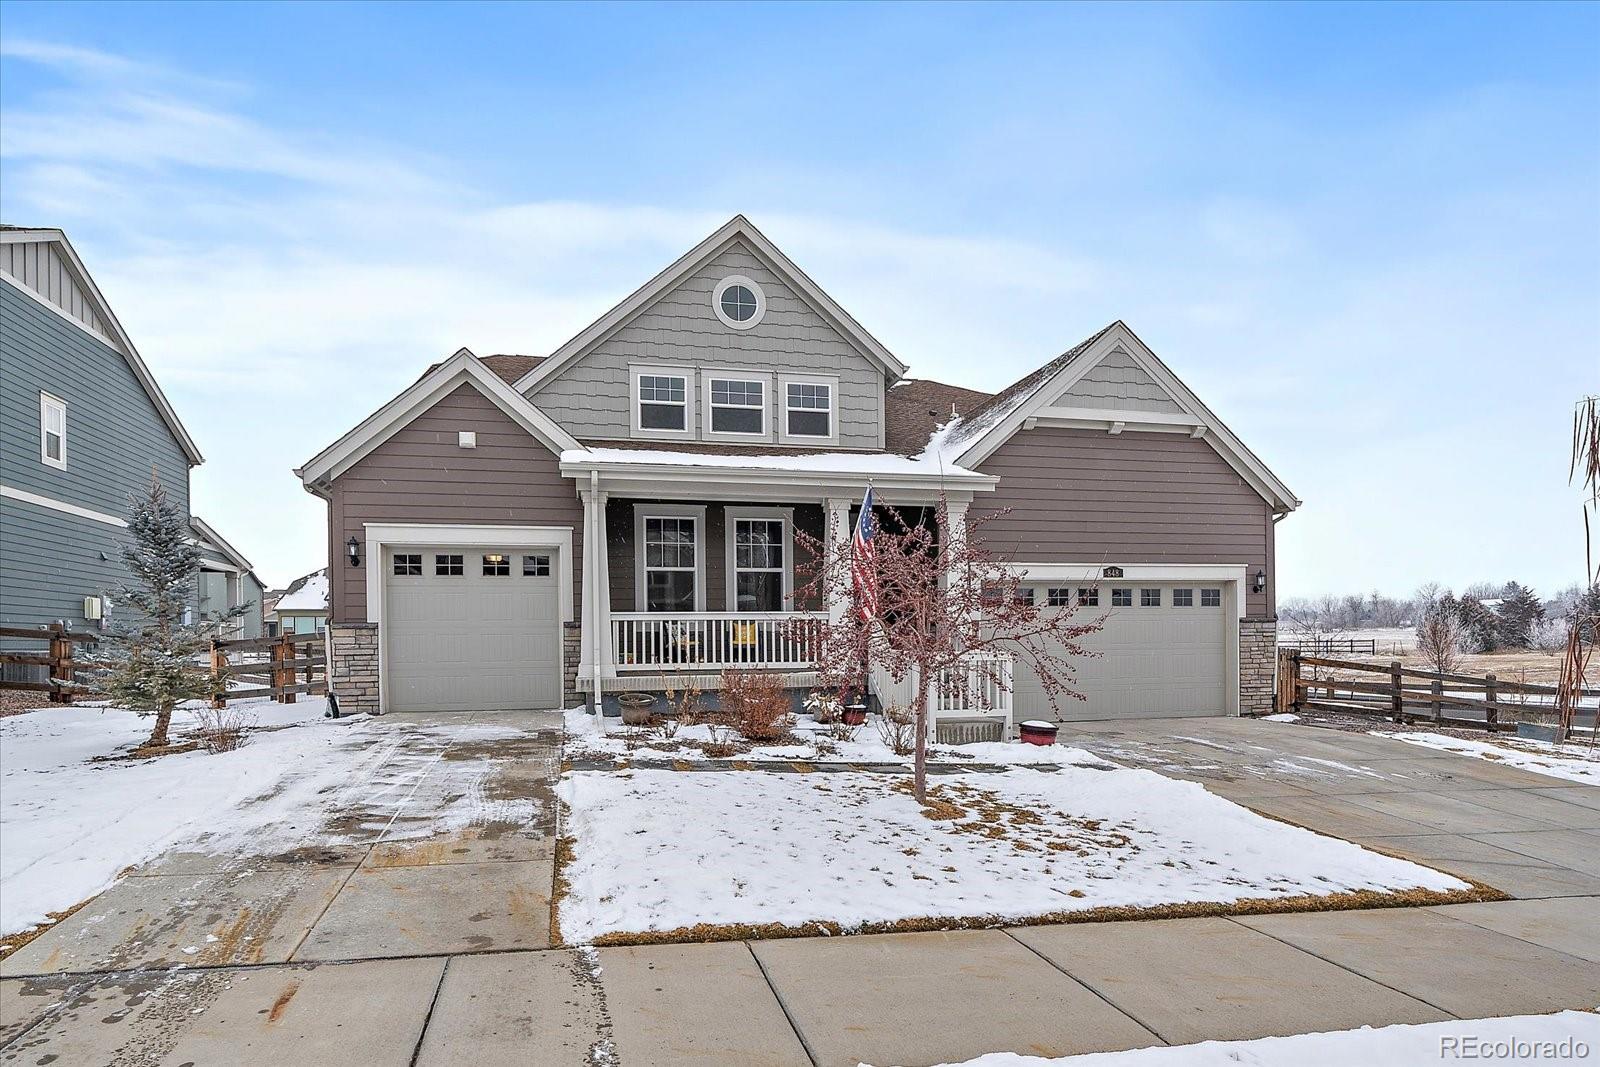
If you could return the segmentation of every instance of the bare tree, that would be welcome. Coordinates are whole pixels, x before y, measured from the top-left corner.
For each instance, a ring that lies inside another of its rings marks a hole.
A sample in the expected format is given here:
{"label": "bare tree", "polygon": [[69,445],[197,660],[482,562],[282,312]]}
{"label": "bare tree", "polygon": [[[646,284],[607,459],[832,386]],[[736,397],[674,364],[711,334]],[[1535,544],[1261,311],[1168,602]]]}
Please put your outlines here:
{"label": "bare tree", "polygon": [[[1600,397],[1590,396],[1579,402],[1574,413],[1569,481],[1577,480],[1586,494],[1583,511],[1585,542],[1585,584],[1589,592],[1580,597],[1572,612],[1564,658],[1558,681],[1556,702],[1560,737],[1567,737],[1584,694],[1588,666],[1600,634],[1600,612],[1589,608],[1600,596],[1600,568],[1594,566],[1591,541],[1591,511],[1600,511]],[[1600,735],[1600,709],[1596,709],[1590,747]]]}
{"label": "bare tree", "polygon": [[1417,624],[1416,650],[1419,656],[1430,669],[1439,674],[1455,672],[1461,664],[1461,646],[1466,631],[1458,613],[1441,604],[1436,604]]}
{"label": "bare tree", "polygon": [[[795,596],[823,602],[831,590],[848,590],[850,604],[842,619],[815,623],[815,666],[822,685],[846,688],[865,686],[869,660],[898,684],[910,678],[915,687],[910,709],[915,722],[914,793],[919,802],[926,799],[926,760],[930,699],[933,695],[962,696],[981,706],[1009,684],[998,658],[983,653],[1006,653],[1032,670],[1053,709],[1061,699],[1085,699],[1074,690],[1076,658],[1094,655],[1079,642],[1102,627],[1104,617],[1080,618],[1077,595],[1062,605],[1037,604],[1024,588],[1025,575],[989,551],[979,533],[984,522],[1002,513],[970,521],[965,532],[951,530],[942,493],[928,525],[926,513],[910,524],[894,508],[876,508],[881,520],[867,561],[856,561],[870,579],[876,596],[864,597],[853,582],[851,553],[796,530],[797,559],[812,558],[802,569],[811,579]],[[970,673],[978,682],[972,692],[965,688]],[[842,531],[830,530],[829,537],[835,546]]]}

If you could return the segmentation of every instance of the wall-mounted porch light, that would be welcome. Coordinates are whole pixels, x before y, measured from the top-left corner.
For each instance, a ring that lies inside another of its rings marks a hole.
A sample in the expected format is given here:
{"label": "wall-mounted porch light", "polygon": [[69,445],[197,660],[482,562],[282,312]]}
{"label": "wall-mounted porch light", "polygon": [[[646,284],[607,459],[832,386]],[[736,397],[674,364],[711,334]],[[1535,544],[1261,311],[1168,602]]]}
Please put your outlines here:
{"label": "wall-mounted porch light", "polygon": [[1264,569],[1258,569],[1253,579],[1252,592],[1259,594],[1266,592],[1267,577]]}
{"label": "wall-mounted porch light", "polygon": [[353,567],[359,566],[361,561],[360,554],[360,544],[356,538],[352,535],[346,543],[347,557],[350,566]]}

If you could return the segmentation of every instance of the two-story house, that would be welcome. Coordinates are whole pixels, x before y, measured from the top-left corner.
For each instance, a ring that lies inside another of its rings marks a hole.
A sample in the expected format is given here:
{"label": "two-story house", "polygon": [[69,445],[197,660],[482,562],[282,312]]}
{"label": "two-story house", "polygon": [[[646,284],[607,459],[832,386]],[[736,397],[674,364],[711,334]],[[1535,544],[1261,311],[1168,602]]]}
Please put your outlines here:
{"label": "two-story house", "polygon": [[[1061,709],[1073,717],[1234,713],[1271,706],[1274,524],[1299,501],[1125,325],[1118,321],[995,394],[907,378],[907,367],[741,215],[724,225],[548,357],[452,355],[295,472],[328,505],[334,687],[347,707],[396,711],[546,708],[629,689],[714,688],[725,667],[782,670],[795,688],[813,683],[811,652],[795,619],[844,607],[797,597],[796,532],[843,542],[868,485],[881,503],[914,509],[946,496],[953,525],[985,513],[988,545],[1024,573],[1040,603],[1110,613],[1093,642],[1105,655],[1081,663],[1078,687],[1087,699]],[[1010,718],[1051,717],[1037,681],[1019,666]]]}
{"label": "two-story house", "polygon": [[[175,504],[189,514],[191,469],[203,461],[202,455],[64,234],[58,229],[0,226],[0,623],[21,627],[64,621],[76,630],[103,628],[120,613],[115,594],[128,578],[121,560],[130,496],[146,492],[153,470]],[[199,518],[190,523],[203,560],[196,581],[195,611],[218,612],[244,604],[255,605],[232,628],[242,636],[260,635],[261,586],[248,560]]]}

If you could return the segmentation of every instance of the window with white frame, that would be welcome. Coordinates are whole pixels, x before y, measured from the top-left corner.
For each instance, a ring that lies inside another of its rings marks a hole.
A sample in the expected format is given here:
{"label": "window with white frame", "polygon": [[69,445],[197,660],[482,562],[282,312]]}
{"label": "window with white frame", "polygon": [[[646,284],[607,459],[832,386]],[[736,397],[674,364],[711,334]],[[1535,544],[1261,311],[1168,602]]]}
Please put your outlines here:
{"label": "window with white frame", "polygon": [[645,516],[642,523],[644,587],[644,610],[654,612],[690,612],[696,610],[698,560],[697,541],[698,519],[691,516]]}
{"label": "window with white frame", "polygon": [[40,452],[42,461],[48,465],[63,469],[67,466],[65,441],[67,406],[65,401],[50,394],[40,392]]}
{"label": "window with white frame", "polygon": [[643,431],[683,433],[689,430],[689,395],[688,380],[685,375],[661,372],[642,371],[636,375],[637,428]]}
{"label": "window with white frame", "polygon": [[837,393],[835,383],[809,380],[786,381],[784,385],[783,433],[786,437],[797,438],[832,439],[835,435],[835,415],[834,406]]}
{"label": "window with white frame", "polygon": [[763,435],[766,431],[766,403],[765,382],[757,379],[710,377],[708,386],[709,400],[709,432],[720,434]]}
{"label": "window with white frame", "polygon": [[784,610],[788,580],[788,525],[782,517],[755,517],[745,518],[733,516],[731,520],[733,594],[730,609],[743,612],[774,612]]}

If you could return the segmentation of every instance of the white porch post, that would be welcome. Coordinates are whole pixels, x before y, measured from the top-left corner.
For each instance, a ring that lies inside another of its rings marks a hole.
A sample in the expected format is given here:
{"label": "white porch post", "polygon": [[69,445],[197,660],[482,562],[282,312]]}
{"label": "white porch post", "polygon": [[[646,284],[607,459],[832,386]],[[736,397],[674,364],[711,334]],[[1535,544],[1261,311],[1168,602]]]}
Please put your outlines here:
{"label": "white porch post", "polygon": [[853,534],[849,516],[852,500],[847,497],[828,497],[826,501],[825,544],[828,555],[824,573],[832,575],[834,579],[825,590],[829,621],[836,624],[843,619],[848,606],[849,590],[847,584],[838,578],[836,561],[841,553],[848,554]]}
{"label": "white porch post", "polygon": [[[595,579],[600,552],[595,543],[599,524],[595,517],[594,498],[596,494],[591,489],[580,487],[579,493],[584,509],[583,540],[583,565],[580,586],[581,599],[580,618],[580,652],[579,677],[589,679],[592,685],[589,702],[594,712],[598,715],[600,691],[598,669],[599,643],[596,638],[598,622],[598,584]],[[592,471],[590,477],[591,486],[598,478]]]}
{"label": "white porch post", "polygon": [[[968,506],[967,501],[946,500],[947,513],[946,517],[947,529],[939,532],[941,536],[948,536],[950,545],[964,542],[966,537],[966,518]],[[942,576],[947,588],[961,577],[951,568]]]}
{"label": "white porch post", "polygon": [[596,566],[597,578],[595,605],[598,630],[599,668],[596,673],[597,678],[610,678],[616,675],[611,623],[609,544],[607,520],[607,507],[608,493],[599,490],[595,494],[596,534]]}

